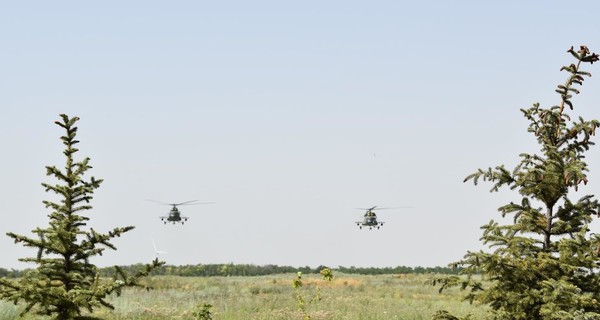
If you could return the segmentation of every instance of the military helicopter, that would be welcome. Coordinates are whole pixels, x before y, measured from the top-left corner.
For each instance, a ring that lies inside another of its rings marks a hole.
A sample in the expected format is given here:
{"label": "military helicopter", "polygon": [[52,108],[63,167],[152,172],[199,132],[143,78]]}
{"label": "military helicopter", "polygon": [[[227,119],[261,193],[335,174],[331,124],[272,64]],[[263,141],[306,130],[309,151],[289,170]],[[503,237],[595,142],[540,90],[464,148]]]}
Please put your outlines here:
{"label": "military helicopter", "polygon": [[159,204],[172,206],[168,216],[161,216],[160,218],[164,223],[171,222],[174,224],[179,222],[183,225],[186,220],[190,217],[182,216],[177,206],[186,205],[208,204],[212,204],[215,202],[195,202],[199,200],[194,200],[178,203],[166,203],[158,201],[147,199],[150,201],[155,202]]}
{"label": "military helicopter", "polygon": [[369,208],[356,208],[362,210],[366,210],[362,221],[357,221],[356,224],[361,229],[364,227],[369,227],[370,231],[375,226],[378,230],[385,222],[376,220],[378,219],[374,211],[377,210],[395,209],[402,208],[411,208],[409,207],[394,207],[378,208],[378,206],[374,206]]}

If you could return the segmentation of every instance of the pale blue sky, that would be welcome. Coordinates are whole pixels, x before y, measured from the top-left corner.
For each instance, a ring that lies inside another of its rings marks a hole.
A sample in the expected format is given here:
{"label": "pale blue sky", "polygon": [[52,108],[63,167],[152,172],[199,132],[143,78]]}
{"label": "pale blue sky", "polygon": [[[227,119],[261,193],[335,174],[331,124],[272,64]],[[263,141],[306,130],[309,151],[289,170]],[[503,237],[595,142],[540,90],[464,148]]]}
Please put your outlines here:
{"label": "pale blue sky", "polygon": [[[479,249],[480,226],[498,215],[495,208],[518,197],[509,193],[488,194],[489,185],[462,184],[462,179],[477,168],[516,163],[518,154],[537,150],[519,110],[537,101],[547,106],[559,102],[554,86],[566,80],[559,67],[572,61],[566,50],[584,43],[599,53],[600,4],[586,0],[579,7],[559,1],[504,1],[491,4],[480,1],[240,1],[202,2],[198,1],[0,2],[0,144],[3,150],[1,179],[0,267],[24,267],[16,259],[34,254],[4,236],[7,231],[30,235],[30,230],[45,223],[48,212],[40,202],[48,197],[39,183],[46,181],[44,165],[63,165],[59,128],[53,124],[60,113],[80,116],[80,156],[92,157],[92,175],[106,180],[94,199],[90,225],[101,232],[117,226],[134,225],[138,228],[113,242],[119,249],[96,260],[99,265],[124,264],[149,261],[153,256],[153,238],[169,264],[226,263],[351,266],[441,266],[460,258],[468,250]],[[580,96],[574,100],[577,115],[600,119],[600,72],[594,64]],[[158,218],[169,210],[144,199],[174,202],[194,200],[218,202],[213,205],[181,207],[191,219],[185,226],[163,225]],[[354,223],[363,213],[355,208],[374,206],[413,206],[413,208],[379,213],[387,224],[379,231],[358,230]],[[589,153],[592,181],[580,194],[598,192],[598,149]]]}

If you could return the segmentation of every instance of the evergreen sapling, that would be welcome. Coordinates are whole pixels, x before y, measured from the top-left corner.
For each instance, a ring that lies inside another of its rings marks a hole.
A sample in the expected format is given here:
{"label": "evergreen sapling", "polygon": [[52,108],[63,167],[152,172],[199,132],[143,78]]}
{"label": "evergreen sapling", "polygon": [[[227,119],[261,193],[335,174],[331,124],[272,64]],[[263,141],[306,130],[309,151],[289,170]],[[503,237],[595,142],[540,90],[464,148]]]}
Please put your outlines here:
{"label": "evergreen sapling", "polygon": [[53,211],[49,215],[49,225],[44,228],[37,227],[33,232],[37,237],[28,237],[10,232],[6,234],[24,246],[37,249],[37,256],[18,260],[33,263],[38,266],[18,280],[0,279],[0,299],[26,304],[22,314],[33,312],[39,315],[51,316],[55,320],[88,319],[96,319],[91,315],[95,308],[102,307],[114,308],[106,299],[112,292],[120,296],[123,286],[140,286],[138,280],[164,263],[156,259],[134,275],[128,276],[117,267],[112,281],[101,280],[98,268],[88,260],[102,254],[106,248],[117,250],[109,241],[131,230],[133,226],[115,228],[107,233],[100,233],[91,228],[85,229],[89,218],[83,215],[84,211],[92,209],[90,202],[96,189],[100,187],[102,180],[91,177],[86,181],[83,176],[90,168],[89,157],[77,162],[73,156],[79,151],[75,146],[80,142],[76,140],[77,130],[75,123],[80,119],[62,114],[60,121],[54,122],[67,132],[61,139],[66,148],[63,153],[66,158],[64,170],[53,166],[46,166],[47,175],[56,178],[57,184],[42,183],[45,190],[56,194],[61,201],[44,201],[45,206]]}
{"label": "evergreen sapling", "polygon": [[[529,122],[528,131],[537,139],[540,149],[536,154],[520,154],[520,161],[512,171],[502,165],[485,170],[481,169],[465,178],[465,182],[470,180],[476,185],[481,180],[493,183],[492,193],[506,187],[519,193],[521,200],[504,205],[498,209],[503,217],[511,217],[512,223],[503,225],[493,220],[482,227],[483,235],[481,239],[492,251],[468,252],[461,261],[454,263],[453,267],[461,267],[463,277],[451,277],[433,280],[434,284],[441,284],[440,291],[449,286],[457,285],[469,290],[464,299],[490,306],[493,319],[529,320],[546,319],[600,319],[600,275],[598,271],[600,260],[600,236],[590,232],[589,223],[600,214],[600,205],[593,195],[584,195],[574,200],[573,191],[577,191],[579,186],[588,182],[588,166],[585,160],[585,153],[595,143],[590,140],[600,125],[599,120],[572,119],[570,113],[574,108],[571,100],[590,73],[581,69],[587,63],[592,64],[598,61],[598,54],[591,53],[587,47],[582,46],[576,51],[572,48],[568,51],[577,61],[560,69],[568,73],[567,81],[557,87],[556,91],[560,97],[560,104],[547,108],[541,108],[539,102],[521,112]],[[433,319],[460,319],[443,311],[439,311]]]}

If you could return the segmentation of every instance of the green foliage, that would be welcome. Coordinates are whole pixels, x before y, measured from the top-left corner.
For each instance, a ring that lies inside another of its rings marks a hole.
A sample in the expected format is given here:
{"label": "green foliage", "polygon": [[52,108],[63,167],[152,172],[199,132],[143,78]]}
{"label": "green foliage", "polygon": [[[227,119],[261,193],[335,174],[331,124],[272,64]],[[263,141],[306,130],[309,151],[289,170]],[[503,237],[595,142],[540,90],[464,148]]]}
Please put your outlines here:
{"label": "green foliage", "polygon": [[[319,301],[322,299],[320,287],[317,284],[316,292],[310,300],[306,300],[302,293],[302,288],[304,284],[302,280],[302,272],[297,272],[296,277],[293,281],[293,287],[295,290],[295,296],[296,300],[297,308],[302,314],[303,320],[310,320],[311,318],[308,312],[307,307],[307,303],[312,304]],[[331,282],[333,278],[332,270],[328,268],[323,268],[320,272],[324,280]]]}
{"label": "green foliage", "polygon": [[[534,135],[540,147],[540,152],[536,154],[520,154],[521,162],[511,171],[502,166],[478,171],[466,177],[465,181],[472,180],[476,186],[479,180],[493,182],[492,192],[504,187],[517,191],[522,198],[517,202],[513,202],[498,208],[503,217],[512,216],[512,224],[502,225],[493,220],[482,227],[483,233],[481,240],[494,251],[468,252],[462,260],[452,265],[464,268],[461,272],[466,278],[451,277],[437,280],[442,286],[442,290],[449,286],[457,285],[469,290],[465,297],[469,301],[490,305],[494,319],[600,319],[600,275],[596,272],[599,262],[600,236],[590,233],[588,227],[593,217],[600,214],[600,204],[590,195],[585,195],[576,200],[570,199],[570,191],[577,191],[579,186],[588,182],[588,168],[584,154],[594,144],[590,139],[600,125],[598,120],[585,121],[581,116],[574,122],[568,112],[573,110],[572,95],[580,92],[574,87],[582,85],[585,77],[592,76],[589,72],[581,70],[582,64],[598,62],[598,55],[589,51],[587,47],[582,46],[577,52],[572,48],[568,51],[578,61],[561,69],[569,74],[567,81],[555,90],[560,96],[560,104],[545,109],[536,103],[531,108],[520,110],[530,123],[527,131]],[[473,277],[477,273],[489,282],[484,285]],[[439,313],[439,319],[454,319],[449,316],[445,318]]]}
{"label": "green foliage", "polygon": [[198,320],[211,320],[213,319],[211,310],[210,310],[213,306],[210,304],[204,304],[196,306],[196,311],[195,311],[191,314]]}
{"label": "green foliage", "polygon": [[432,316],[432,320],[472,320],[473,318],[469,315],[465,316],[467,317],[461,318],[457,317],[444,310],[440,310],[442,311],[438,311]]}
{"label": "green foliage", "polygon": [[63,153],[66,158],[65,168],[60,169],[55,166],[46,166],[47,174],[59,181],[55,184],[41,183],[46,191],[56,194],[60,201],[44,201],[45,206],[53,211],[49,215],[49,226],[32,230],[38,238],[33,238],[16,234],[11,232],[7,233],[15,242],[37,250],[36,257],[23,258],[18,260],[36,264],[38,268],[28,271],[19,280],[0,279],[0,298],[16,303],[23,302],[25,306],[22,314],[34,312],[39,315],[51,316],[57,320],[78,319],[95,319],[83,312],[91,313],[98,307],[114,308],[105,298],[112,293],[120,294],[124,286],[140,286],[137,279],[148,275],[150,271],[162,264],[157,259],[130,277],[117,267],[113,281],[101,281],[97,267],[89,262],[89,258],[101,255],[106,248],[117,250],[109,241],[131,230],[133,226],[116,228],[106,233],[100,233],[91,228],[87,230],[84,229],[89,219],[80,213],[93,207],[89,205],[96,189],[100,187],[102,180],[91,177],[86,181],[83,176],[91,168],[88,157],[78,162],[72,157],[79,151],[75,146],[80,142],[76,140],[77,128],[74,124],[80,119],[76,117],[71,118],[63,114],[60,121],[54,122],[67,132],[60,139],[66,147]]}
{"label": "green foliage", "polygon": [[320,273],[323,277],[324,279],[328,281],[332,281],[333,277],[333,275],[332,270],[328,268],[325,268],[321,270]]}

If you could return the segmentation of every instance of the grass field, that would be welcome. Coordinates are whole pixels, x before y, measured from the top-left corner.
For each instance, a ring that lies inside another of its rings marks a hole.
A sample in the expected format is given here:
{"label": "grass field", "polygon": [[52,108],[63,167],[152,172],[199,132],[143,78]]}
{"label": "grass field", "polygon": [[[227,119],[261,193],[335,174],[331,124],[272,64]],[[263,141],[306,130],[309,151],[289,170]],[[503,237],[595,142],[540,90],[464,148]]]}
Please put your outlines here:
{"label": "grass field", "polygon": [[[270,320],[303,319],[303,314],[297,309],[296,292],[292,285],[295,274],[283,275],[252,277],[213,277],[205,278],[158,276],[152,277],[146,280],[155,289],[150,291],[128,288],[121,297],[111,297],[110,302],[114,304],[116,310],[101,309],[93,314],[105,319],[145,319],[193,319],[192,314],[197,305],[208,303],[213,305],[213,319]],[[334,272],[334,281],[326,282],[318,275],[303,275],[304,286],[299,291],[306,301],[310,301],[320,287],[321,300],[306,304],[306,310],[312,319],[368,320],[401,319],[413,320],[422,319],[430,319],[437,309],[445,309],[456,315],[472,314],[477,318],[484,318],[486,308],[461,301],[461,293],[456,289],[451,289],[439,295],[438,288],[425,284],[430,275],[384,275],[372,276],[339,274]],[[18,319],[19,308],[7,302],[0,302],[0,320],[21,319],[42,319],[36,316],[28,316]]]}

